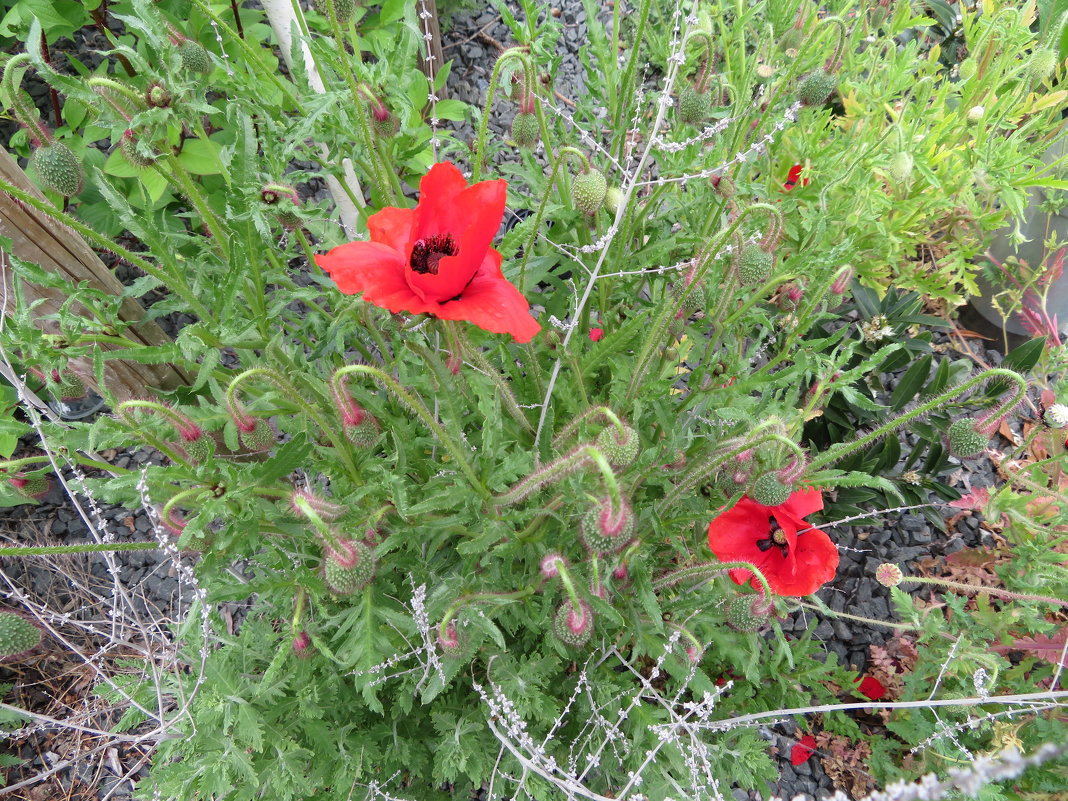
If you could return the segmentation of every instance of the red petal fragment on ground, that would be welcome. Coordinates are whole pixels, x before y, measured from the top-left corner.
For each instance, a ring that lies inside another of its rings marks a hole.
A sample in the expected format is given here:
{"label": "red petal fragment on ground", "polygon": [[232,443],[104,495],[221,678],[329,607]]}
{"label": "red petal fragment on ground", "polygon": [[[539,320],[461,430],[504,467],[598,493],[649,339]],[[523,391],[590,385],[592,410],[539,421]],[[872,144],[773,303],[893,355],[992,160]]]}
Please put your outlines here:
{"label": "red petal fragment on ground", "polygon": [[791,765],[796,766],[805,762],[811,757],[814,752],[816,745],[816,741],[813,735],[805,735],[799,742],[792,747],[790,757]]}

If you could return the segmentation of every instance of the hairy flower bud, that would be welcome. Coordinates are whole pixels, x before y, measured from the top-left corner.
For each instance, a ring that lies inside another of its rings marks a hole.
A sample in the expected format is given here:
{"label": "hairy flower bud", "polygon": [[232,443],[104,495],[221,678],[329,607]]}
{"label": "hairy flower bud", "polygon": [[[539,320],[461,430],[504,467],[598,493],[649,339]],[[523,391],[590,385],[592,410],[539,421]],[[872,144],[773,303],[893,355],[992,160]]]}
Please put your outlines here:
{"label": "hairy flower bud", "polygon": [[400,125],[399,119],[393,114],[389,110],[383,102],[376,100],[369,103],[369,113],[372,127],[377,136],[381,138],[388,138],[393,136],[399,131]]}
{"label": "hairy flower bud", "polygon": [[623,547],[631,540],[635,526],[635,520],[633,512],[627,503],[623,502],[618,514],[614,516],[610,500],[606,500],[590,508],[582,517],[580,527],[580,537],[585,547],[590,551],[597,554],[611,553]]}
{"label": "hairy flower bud", "polygon": [[83,172],[81,163],[72,151],[64,143],[56,141],[42,146],[34,150],[30,158],[30,164],[36,171],[42,185],[47,189],[67,197],[75,196],[81,191],[83,184]]}
{"label": "hairy flower bud", "polygon": [[62,372],[54,369],[51,372],[51,379],[49,386],[51,392],[59,401],[70,401],[79,400],[85,397],[87,393],[86,385],[79,376],[69,369]]}
{"label": "hairy flower bud", "polygon": [[1049,47],[1036,47],[1026,65],[1026,73],[1029,80],[1033,84],[1042,82],[1050,77],[1058,65],[1059,60],[1056,52]]}
{"label": "hairy flower bud", "polygon": [[711,109],[711,97],[708,89],[702,90],[686,81],[680,90],[677,111],[679,120],[685,124],[697,126],[701,124],[707,117]]}
{"label": "hairy flower bud", "polygon": [[561,642],[570,647],[578,648],[588,643],[592,636],[594,619],[591,608],[585,601],[581,601],[577,610],[568,599],[561,605],[555,616],[553,626],[553,633]]}
{"label": "hairy flower bud", "polygon": [[443,654],[448,657],[458,658],[462,656],[466,648],[466,643],[467,637],[459,632],[454,621],[450,621],[441,631],[440,626],[437,635],[437,643]]}
{"label": "hairy flower bud", "polygon": [[178,52],[181,59],[182,66],[189,71],[203,74],[211,72],[212,64],[206,49],[197,42],[184,37],[178,44]]}
{"label": "hairy flower bud", "polygon": [[335,593],[341,595],[353,594],[364,589],[373,579],[376,566],[373,553],[363,542],[353,540],[342,543],[342,553],[328,547],[324,568],[324,579],[329,588]]}
{"label": "hairy flower bud", "polygon": [[48,493],[51,488],[51,481],[47,477],[40,475],[28,477],[21,475],[17,475],[8,479],[9,485],[22,497],[34,500],[38,500],[44,497]]}
{"label": "hairy flower bud", "polygon": [[774,263],[774,254],[765,251],[757,244],[748,244],[741,251],[737,265],[737,271],[740,282],[744,285],[753,285],[762,283],[770,276]]}
{"label": "hairy flower bud", "polygon": [[747,494],[757,503],[766,506],[780,506],[788,501],[792,491],[791,487],[784,484],[775,473],[765,473],[757,478],[752,484]]}
{"label": "hairy flower bud", "polygon": [[912,155],[906,151],[900,151],[891,158],[888,167],[888,173],[893,180],[898,183],[904,183],[908,181],[912,174],[914,162]]}
{"label": "hairy flower bud", "polygon": [[257,452],[267,450],[276,443],[276,435],[269,423],[261,418],[253,417],[248,417],[241,420],[235,420],[241,446],[250,451]]}
{"label": "hairy flower bud", "polygon": [[310,636],[306,630],[301,630],[294,638],[292,644],[293,654],[300,658],[306,658],[312,655],[313,650]]}
{"label": "hairy flower bud", "polygon": [[764,600],[761,596],[747,595],[738,595],[726,603],[726,618],[728,625],[739,631],[750,633],[758,631],[765,623],[768,617],[768,612]]}
{"label": "hairy flower bud", "polygon": [[736,185],[730,177],[726,175],[713,175],[710,180],[711,184],[718,195],[726,199],[732,198],[736,193]]}
{"label": "hairy flower bud", "polygon": [[839,272],[830,289],[831,294],[840,295],[845,293],[851,283],[853,276],[853,268],[849,265],[845,265]]}
{"label": "hairy flower bud", "polygon": [[540,133],[536,113],[519,111],[513,119],[511,130],[511,137],[520,148],[532,148],[539,140]]}
{"label": "hairy flower bud", "polygon": [[142,168],[150,166],[155,160],[155,156],[151,154],[144,152],[144,147],[131,129],[127,129],[123,134],[120,140],[119,147],[122,154],[129,163],[135,167]]}
{"label": "hairy flower bud", "polygon": [[14,662],[28,655],[41,644],[44,636],[44,631],[38,624],[22,613],[12,610],[0,610],[0,663]]}
{"label": "hairy flower bud", "polygon": [[985,108],[981,105],[975,105],[968,110],[966,117],[969,124],[977,124],[982,121],[982,120],[985,115]]}
{"label": "hairy flower bud", "polygon": [[977,430],[977,421],[973,418],[962,418],[952,422],[947,431],[947,438],[951,454],[959,458],[971,458],[977,456],[983,452],[989,440]]}
{"label": "hairy flower bud", "polygon": [[607,182],[603,173],[593,167],[576,176],[572,183],[572,199],[576,208],[588,215],[593,215],[601,208],[607,193]]}
{"label": "hairy flower bud", "polygon": [[599,434],[594,445],[604,453],[610,465],[615,468],[621,468],[629,466],[638,455],[640,443],[636,430],[625,424],[622,436],[615,425],[607,425]]}
{"label": "hairy flower bud", "polygon": [[607,190],[605,195],[604,204],[606,210],[612,214],[617,213],[625,198],[623,192],[617,186],[610,186]]}
{"label": "hairy flower bud", "polygon": [[566,568],[566,560],[558,553],[554,552],[550,552],[543,557],[540,563],[540,571],[545,578],[553,578],[559,575],[561,564]]}
{"label": "hairy flower bud", "polygon": [[814,71],[807,76],[802,83],[798,93],[799,98],[805,106],[822,106],[827,100],[830,95],[837,87],[837,79],[832,75],[820,69]]}
{"label": "hairy flower bud", "polygon": [[[349,22],[355,13],[356,5],[356,0],[332,0],[333,4],[333,12],[338,22],[342,24]],[[315,9],[320,13],[328,17],[330,16],[330,0],[314,0]]]}

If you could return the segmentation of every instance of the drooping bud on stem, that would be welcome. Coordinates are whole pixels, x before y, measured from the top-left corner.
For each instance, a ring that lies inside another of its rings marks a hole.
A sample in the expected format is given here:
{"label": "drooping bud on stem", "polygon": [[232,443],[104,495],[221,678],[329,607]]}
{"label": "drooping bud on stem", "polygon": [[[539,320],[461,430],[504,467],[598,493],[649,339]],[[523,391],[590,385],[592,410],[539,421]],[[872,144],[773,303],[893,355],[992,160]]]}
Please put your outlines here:
{"label": "drooping bud on stem", "polygon": [[312,510],[322,521],[334,521],[344,514],[345,508],[341,505],[330,502],[308,490],[294,490],[289,499],[290,507],[294,514],[302,518],[309,519],[304,507]]}
{"label": "drooping bud on stem", "polygon": [[360,406],[348,389],[347,385],[349,374],[339,371],[334,374],[331,383],[331,392],[345,436],[359,448],[368,448],[376,442],[381,428],[376,418]]}

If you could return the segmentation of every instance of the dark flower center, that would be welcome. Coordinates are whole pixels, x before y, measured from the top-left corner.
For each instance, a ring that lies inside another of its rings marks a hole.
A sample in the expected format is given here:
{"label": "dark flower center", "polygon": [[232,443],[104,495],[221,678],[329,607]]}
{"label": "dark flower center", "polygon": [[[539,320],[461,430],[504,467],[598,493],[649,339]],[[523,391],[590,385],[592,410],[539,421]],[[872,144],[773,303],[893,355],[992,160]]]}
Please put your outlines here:
{"label": "dark flower center", "polygon": [[438,265],[441,259],[447,256],[456,256],[458,249],[451,234],[437,234],[418,241],[414,244],[410,260],[411,269],[420,274],[438,274]]}
{"label": "dark flower center", "polygon": [[788,538],[786,533],[776,520],[774,516],[769,516],[768,521],[769,525],[767,538],[757,540],[756,544],[760,551],[764,552],[774,547],[778,547],[783,557],[787,556],[789,547]]}

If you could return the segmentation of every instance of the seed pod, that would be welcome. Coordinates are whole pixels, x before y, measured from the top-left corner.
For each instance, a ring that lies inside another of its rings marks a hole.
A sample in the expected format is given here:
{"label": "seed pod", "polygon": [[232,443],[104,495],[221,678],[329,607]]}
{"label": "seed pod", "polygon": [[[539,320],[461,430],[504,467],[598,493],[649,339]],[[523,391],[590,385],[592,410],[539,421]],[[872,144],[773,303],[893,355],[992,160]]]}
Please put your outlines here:
{"label": "seed pod", "polygon": [[774,473],[765,473],[755,480],[749,490],[748,495],[756,502],[764,506],[778,506],[787,502],[792,492],[790,487],[782,483]]}
{"label": "seed pod", "polygon": [[614,215],[618,212],[619,208],[624,200],[624,194],[618,187],[612,186],[607,189],[604,201],[604,205],[607,211]]}
{"label": "seed pod", "polygon": [[805,106],[822,106],[830,95],[837,87],[837,79],[822,69],[810,73],[803,82],[799,90],[799,98]]}
{"label": "seed pod", "polygon": [[54,191],[66,197],[74,196],[81,191],[83,184],[83,172],[81,164],[70,148],[59,141],[41,146],[32,152],[30,162],[36,171],[44,188]]}
{"label": "seed pod", "polygon": [[592,167],[588,171],[578,174],[572,183],[572,199],[576,208],[588,215],[593,215],[600,209],[604,202],[607,192],[607,182],[604,174]]}

